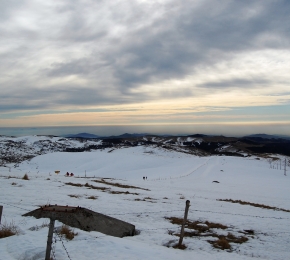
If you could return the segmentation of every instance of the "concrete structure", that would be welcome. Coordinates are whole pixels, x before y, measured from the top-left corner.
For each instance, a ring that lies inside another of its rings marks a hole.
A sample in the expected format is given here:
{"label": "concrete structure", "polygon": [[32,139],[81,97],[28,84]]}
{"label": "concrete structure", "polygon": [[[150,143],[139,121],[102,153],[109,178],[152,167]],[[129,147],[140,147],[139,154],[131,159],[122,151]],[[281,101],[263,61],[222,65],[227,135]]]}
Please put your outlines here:
{"label": "concrete structure", "polygon": [[77,207],[64,206],[54,205],[47,205],[40,208],[27,213],[22,216],[32,216],[36,218],[48,218],[59,221],[69,226],[73,227],[78,228],[85,231],[97,231],[107,235],[118,237],[133,236],[135,231],[135,226],[129,223],[107,216],[90,210],[85,208]]}

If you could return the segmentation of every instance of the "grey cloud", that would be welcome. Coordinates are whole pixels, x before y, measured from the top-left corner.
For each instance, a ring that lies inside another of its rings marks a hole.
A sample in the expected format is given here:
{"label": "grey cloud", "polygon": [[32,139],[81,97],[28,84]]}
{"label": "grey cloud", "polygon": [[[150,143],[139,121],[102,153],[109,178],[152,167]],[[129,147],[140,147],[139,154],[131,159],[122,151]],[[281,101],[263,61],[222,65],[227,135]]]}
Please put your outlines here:
{"label": "grey cloud", "polygon": [[[4,93],[22,105],[23,109],[33,109],[32,102],[39,109],[56,106],[71,105],[86,105],[128,103],[152,99],[151,95],[137,95],[131,90],[147,83],[155,83],[171,79],[181,79],[188,75],[194,75],[201,65],[210,67],[223,60],[229,60],[236,54],[254,50],[273,49],[290,49],[290,1],[215,1],[211,0],[195,1],[165,1],[161,3],[129,1],[85,1],[62,1],[50,6],[50,16],[39,21],[43,28],[30,30],[13,24],[13,12],[25,6],[30,1],[0,1],[0,19],[8,23],[7,28],[0,27],[0,35],[5,36],[0,42],[1,52],[1,42],[20,42],[1,54],[0,64],[1,74],[7,75],[15,70],[20,77],[4,82],[0,87],[4,89],[0,95],[0,111],[13,109],[4,101]],[[33,65],[33,59],[37,60],[37,55],[33,56],[33,52],[49,56],[50,46],[55,56],[65,53],[67,48],[85,48],[89,51],[81,57],[70,57],[60,61],[52,62],[50,66],[37,68],[32,74],[25,65],[26,61]],[[270,82],[260,79],[234,79],[224,82],[211,82],[198,86],[202,88],[217,89],[235,87],[241,88],[262,84],[266,85]],[[59,85],[38,87],[41,81],[56,79],[74,74],[86,80],[88,85],[67,84]],[[162,97],[174,98],[172,97],[194,95],[193,91],[189,88],[183,91],[160,91]],[[23,100],[33,100],[30,103]],[[46,49],[41,53],[40,48]]]}
{"label": "grey cloud", "polygon": [[[76,42],[80,39],[86,41],[94,41],[97,45],[99,40],[108,44],[103,48],[101,53],[103,62],[110,65],[116,79],[119,83],[122,91],[127,93],[127,89],[133,88],[143,83],[156,82],[166,79],[175,78],[181,78],[188,74],[193,73],[195,68],[202,64],[213,64],[221,59],[227,59],[232,53],[260,48],[282,48],[281,43],[272,39],[261,42],[255,40],[262,34],[271,34],[289,39],[288,11],[290,5],[284,1],[277,2],[272,1],[268,2],[254,1],[241,2],[235,1],[205,1],[196,9],[192,8],[190,2],[185,1],[179,3],[171,2],[164,8],[169,10],[156,20],[137,30],[129,31],[125,38],[121,37],[114,42],[107,38],[107,33],[103,30],[94,34],[95,27],[87,22],[85,9],[78,5],[71,8],[69,21],[63,31],[63,37]],[[128,6],[123,10],[113,10],[109,15],[114,23],[119,23],[128,28],[133,27],[134,23],[140,23],[140,19],[150,19],[150,14],[143,10],[138,5]],[[56,76],[73,73],[88,74],[98,66],[93,64],[95,57],[93,56],[85,62],[80,60],[69,61],[58,65],[47,75]],[[129,17],[122,12],[129,10]],[[245,18],[248,13],[252,13],[249,18]],[[133,9],[138,15],[133,14]],[[80,11],[75,11],[80,7]],[[124,19],[121,19],[123,13]],[[95,51],[97,48],[92,47]],[[126,57],[134,57],[129,59]]]}
{"label": "grey cloud", "polygon": [[4,21],[10,18],[11,16],[15,10],[19,10],[21,7],[25,5],[27,1],[23,0],[23,1],[14,0],[4,1],[6,0],[1,0],[0,3],[0,21]]}
{"label": "grey cloud", "polygon": [[[266,48],[289,48],[289,28],[290,20],[288,15],[290,4],[284,1],[276,2],[247,1],[247,3],[235,1],[221,1],[222,7],[214,7],[215,1],[206,1],[196,10],[192,10],[188,2],[183,1],[178,8],[148,26],[130,34],[123,44],[104,54],[104,59],[110,61],[116,77],[124,91],[144,83],[156,82],[172,78],[181,78],[189,74],[194,74],[194,69],[201,65],[211,66],[223,59],[230,59],[231,55],[238,52]],[[262,34],[272,34],[272,39],[261,41],[257,40]],[[126,63],[119,63],[118,60],[128,56],[135,57]],[[245,15],[251,11],[255,13],[250,17],[245,19]],[[288,39],[281,45],[280,38]]]}
{"label": "grey cloud", "polygon": [[[6,90],[6,93],[0,95],[0,112],[4,113],[16,111],[37,110],[40,112],[48,109],[52,110],[56,108],[59,109],[64,109],[68,107],[71,109],[79,108],[81,106],[107,105],[116,104],[124,104],[133,102],[132,96],[121,95],[120,93],[109,90],[105,91],[101,88],[92,88],[84,87],[80,88],[78,85],[66,84],[56,86],[52,89],[45,87],[41,89],[31,88],[28,82],[24,83],[22,81],[21,88]],[[138,97],[134,97],[134,101],[142,101],[146,100],[147,96],[142,96]]]}
{"label": "grey cloud", "polygon": [[219,91],[220,89],[235,88],[243,88],[246,90],[252,88],[264,86],[267,86],[269,83],[269,81],[262,79],[250,79],[236,78],[234,79],[227,80],[212,82],[208,82],[203,84],[199,84],[198,87],[205,88],[215,89]]}
{"label": "grey cloud", "polygon": [[82,76],[88,75],[95,71],[99,68],[105,66],[106,66],[106,64],[99,61],[95,61],[87,58],[83,58],[83,59],[74,60],[66,63],[56,63],[52,64],[51,69],[47,70],[47,75],[51,77],[57,77],[73,75],[84,75]]}

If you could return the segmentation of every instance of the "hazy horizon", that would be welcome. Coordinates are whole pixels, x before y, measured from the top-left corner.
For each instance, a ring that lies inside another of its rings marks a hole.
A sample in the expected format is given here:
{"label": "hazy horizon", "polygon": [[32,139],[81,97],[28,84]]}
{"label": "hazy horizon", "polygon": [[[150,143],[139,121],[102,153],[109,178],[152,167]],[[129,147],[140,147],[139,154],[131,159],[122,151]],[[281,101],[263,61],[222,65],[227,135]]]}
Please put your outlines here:
{"label": "hazy horizon", "polygon": [[94,134],[100,136],[107,136],[120,135],[126,133],[143,133],[161,135],[190,135],[195,134],[216,135],[220,135],[236,137],[240,137],[253,134],[261,134],[290,136],[287,132],[288,126],[283,126],[286,131],[270,131],[272,126],[265,127],[255,126],[250,127],[246,126],[217,125],[208,125],[207,127],[198,125],[141,125],[121,126],[119,125],[115,126],[109,125],[107,126],[66,126],[36,127],[0,127],[0,135],[12,136],[39,135],[49,135],[62,136],[70,134],[87,133]]}

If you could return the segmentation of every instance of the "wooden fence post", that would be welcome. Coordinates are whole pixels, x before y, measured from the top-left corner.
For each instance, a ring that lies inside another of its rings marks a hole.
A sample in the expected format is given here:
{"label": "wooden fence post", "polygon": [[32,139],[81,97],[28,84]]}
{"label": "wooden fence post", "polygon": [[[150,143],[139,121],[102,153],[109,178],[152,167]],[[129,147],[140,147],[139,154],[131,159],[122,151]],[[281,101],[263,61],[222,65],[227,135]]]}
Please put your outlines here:
{"label": "wooden fence post", "polygon": [[3,206],[0,205],[0,223],[1,225],[1,220],[2,216]]}
{"label": "wooden fence post", "polygon": [[50,222],[49,226],[48,237],[47,242],[46,255],[45,260],[49,260],[51,259],[50,257],[51,249],[53,234],[55,219],[50,218]]}
{"label": "wooden fence post", "polygon": [[188,200],[187,199],[186,204],[185,210],[183,223],[181,229],[180,237],[178,246],[181,247],[184,235],[184,228],[187,220],[188,212],[190,204],[190,201]]}

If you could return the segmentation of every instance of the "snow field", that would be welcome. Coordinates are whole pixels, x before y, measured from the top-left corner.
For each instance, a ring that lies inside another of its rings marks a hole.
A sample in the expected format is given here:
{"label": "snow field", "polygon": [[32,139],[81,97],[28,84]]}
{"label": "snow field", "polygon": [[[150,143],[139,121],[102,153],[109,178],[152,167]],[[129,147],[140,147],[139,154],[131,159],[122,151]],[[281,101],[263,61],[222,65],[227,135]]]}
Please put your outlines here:
{"label": "snow field", "polygon": [[[48,228],[42,228],[37,231],[32,231],[28,228],[44,223],[47,219],[35,219],[31,217],[22,217],[21,215],[47,203],[60,205],[81,206],[126,221],[135,225],[140,234],[133,237],[115,238],[96,232],[75,231],[79,233],[72,241],[63,241],[72,259],[181,259],[186,257],[193,259],[289,259],[290,230],[289,225],[290,213],[219,201],[216,199],[227,199],[240,200],[288,209],[290,209],[289,177],[283,175],[283,171],[271,169],[266,161],[254,158],[222,157],[199,157],[160,149],[139,146],[132,148],[121,149],[79,153],[53,153],[35,157],[29,162],[22,162],[18,168],[11,168],[11,172],[5,167],[0,168],[0,205],[4,206],[2,221],[10,222],[12,219],[22,232],[18,235],[0,240],[1,260],[19,259],[23,260],[44,258]],[[241,235],[240,231],[251,229],[255,231],[255,235],[243,244],[234,244],[232,253],[213,248],[207,241],[209,237],[184,237],[185,250],[177,250],[163,246],[172,240],[178,242],[178,238],[167,231],[179,231],[181,227],[172,224],[163,217],[183,217],[186,198],[191,201],[188,219],[220,223],[229,226],[228,230],[214,230],[221,235],[230,232],[236,235]],[[88,184],[100,187],[107,187],[114,191],[128,191],[139,195],[113,194],[83,187],[64,185],[68,182]],[[136,186],[144,189],[121,188],[94,182],[97,177],[110,178],[106,181]],[[69,259],[60,242],[56,242],[56,259]],[[23,178],[24,173],[28,173],[29,181],[16,178],[4,178],[8,176]],[[66,171],[75,173],[75,177],[64,177]],[[97,196],[96,200],[87,199],[90,196]],[[54,174],[55,170],[61,170],[60,175]],[[86,176],[95,178],[76,178],[85,176],[86,171]],[[78,198],[68,196],[77,194]],[[143,181],[143,176],[147,176],[147,180]],[[58,221],[56,226],[62,226]]]}

